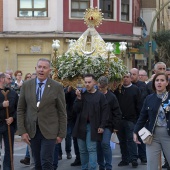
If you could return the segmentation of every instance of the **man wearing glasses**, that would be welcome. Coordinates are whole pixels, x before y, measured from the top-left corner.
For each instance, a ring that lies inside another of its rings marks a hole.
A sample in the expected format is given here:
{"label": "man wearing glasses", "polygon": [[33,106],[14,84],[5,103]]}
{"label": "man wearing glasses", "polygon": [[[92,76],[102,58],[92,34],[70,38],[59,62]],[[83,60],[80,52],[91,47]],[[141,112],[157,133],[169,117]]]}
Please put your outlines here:
{"label": "man wearing glasses", "polygon": [[6,87],[10,87],[9,88],[11,87],[12,79],[10,75],[6,73],[5,74],[6,78],[5,76]]}
{"label": "man wearing glasses", "polygon": [[146,71],[144,70],[139,70],[139,80],[146,83],[147,85],[148,76]]}
{"label": "man wearing glasses", "polygon": [[15,78],[13,76],[13,70],[9,69],[7,69],[5,73],[6,74],[8,74],[10,76],[11,80],[10,87],[13,87],[15,84]]}
{"label": "man wearing glasses", "polygon": [[[1,138],[0,141],[2,141],[2,137],[3,137],[5,148],[5,153],[3,163],[3,169],[7,169],[5,170],[11,169],[11,163],[12,161],[10,157],[10,152],[9,139],[8,130],[8,126],[10,127],[10,131],[12,147],[13,148],[14,141],[14,134],[16,130],[16,113],[18,98],[18,96],[15,91],[14,91],[7,87],[7,84],[8,86],[10,82],[10,78],[9,75],[2,73],[0,73],[0,112],[0,134]],[[3,93],[2,95],[2,92],[6,92],[7,94],[7,90],[9,91],[7,95],[7,99],[6,101]],[[9,116],[9,118],[7,118],[6,109],[7,108],[8,108]],[[12,152],[13,150],[12,148]]]}

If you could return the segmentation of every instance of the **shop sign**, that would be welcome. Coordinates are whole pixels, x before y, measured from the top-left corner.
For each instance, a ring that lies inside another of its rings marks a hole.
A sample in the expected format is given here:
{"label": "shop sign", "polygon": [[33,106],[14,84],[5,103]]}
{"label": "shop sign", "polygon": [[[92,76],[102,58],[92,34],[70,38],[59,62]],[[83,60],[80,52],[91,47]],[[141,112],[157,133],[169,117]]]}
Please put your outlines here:
{"label": "shop sign", "polygon": [[135,60],[145,60],[144,55],[142,54],[135,54]]}

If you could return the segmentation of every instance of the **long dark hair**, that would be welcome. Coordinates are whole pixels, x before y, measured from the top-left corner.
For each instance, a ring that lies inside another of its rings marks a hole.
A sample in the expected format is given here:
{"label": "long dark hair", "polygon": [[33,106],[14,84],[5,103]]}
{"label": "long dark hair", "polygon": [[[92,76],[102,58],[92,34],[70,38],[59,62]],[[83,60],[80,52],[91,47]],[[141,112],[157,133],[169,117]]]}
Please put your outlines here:
{"label": "long dark hair", "polygon": [[165,78],[168,83],[167,87],[166,85],[166,90],[169,91],[170,91],[170,84],[168,80],[168,75],[166,73],[160,72],[162,73],[157,73],[154,77],[152,81],[152,88],[154,91],[155,93],[156,91],[155,82],[157,77],[160,75],[166,76],[165,77]]}

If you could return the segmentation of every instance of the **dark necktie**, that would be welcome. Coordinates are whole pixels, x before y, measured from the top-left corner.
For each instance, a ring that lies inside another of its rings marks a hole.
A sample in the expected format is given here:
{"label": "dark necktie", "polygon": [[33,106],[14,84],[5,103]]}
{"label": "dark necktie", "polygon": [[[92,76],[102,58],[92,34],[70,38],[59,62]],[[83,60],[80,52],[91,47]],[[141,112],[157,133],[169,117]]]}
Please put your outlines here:
{"label": "dark necktie", "polygon": [[38,103],[41,99],[42,95],[42,90],[41,92],[42,89],[41,88],[44,83],[38,83],[39,86],[38,87],[36,97],[37,95],[37,101]]}

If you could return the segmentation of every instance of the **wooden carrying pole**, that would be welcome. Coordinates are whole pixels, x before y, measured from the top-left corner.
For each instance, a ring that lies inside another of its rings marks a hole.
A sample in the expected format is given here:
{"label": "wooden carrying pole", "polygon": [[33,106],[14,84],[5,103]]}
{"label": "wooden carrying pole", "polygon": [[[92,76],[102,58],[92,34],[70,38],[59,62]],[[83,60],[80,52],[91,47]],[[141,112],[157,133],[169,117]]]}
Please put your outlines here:
{"label": "wooden carrying pole", "polygon": [[[10,154],[11,166],[11,170],[14,170],[13,161],[13,152],[12,145],[11,134],[10,125],[8,125],[8,136],[9,142]],[[2,94],[4,95],[5,101],[9,100],[7,99],[7,95],[9,92],[9,90],[6,91],[6,92],[3,90],[1,90]],[[6,108],[6,116],[7,120],[9,117],[9,111],[7,106]]]}

